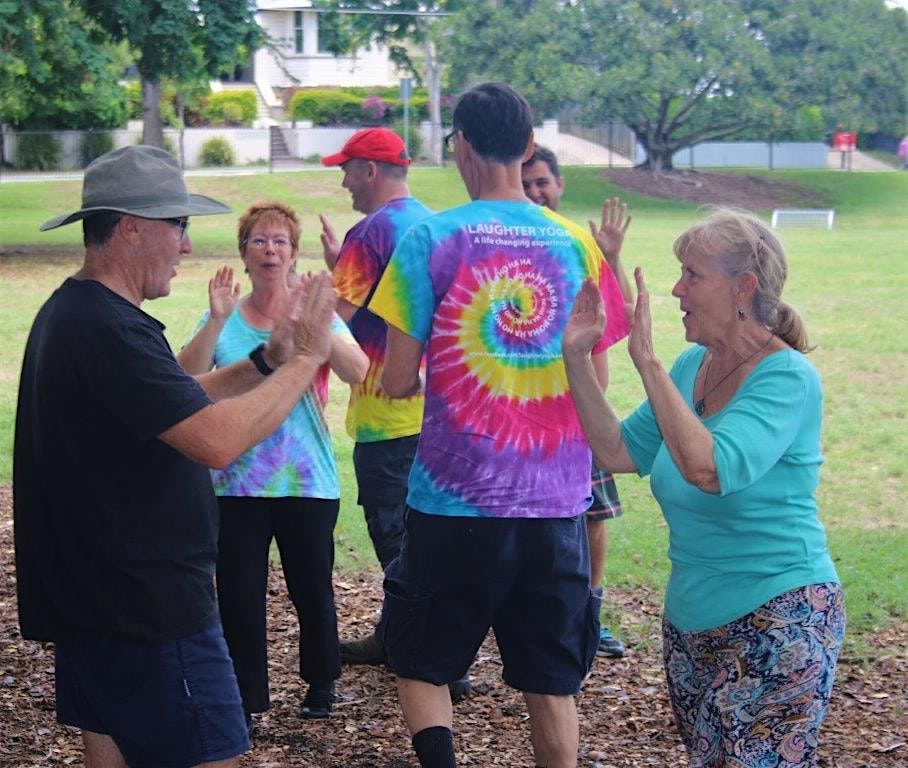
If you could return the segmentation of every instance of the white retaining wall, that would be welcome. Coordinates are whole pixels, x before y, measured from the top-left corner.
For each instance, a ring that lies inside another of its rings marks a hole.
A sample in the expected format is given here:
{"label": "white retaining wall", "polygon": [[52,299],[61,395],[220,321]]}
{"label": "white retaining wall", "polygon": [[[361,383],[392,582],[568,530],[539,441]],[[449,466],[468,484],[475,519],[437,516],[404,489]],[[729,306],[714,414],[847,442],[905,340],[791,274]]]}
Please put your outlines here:
{"label": "white retaining wall", "polygon": [[[722,167],[755,168],[827,168],[828,147],[823,142],[790,142],[769,144],[764,142],[711,142],[680,151],[673,156],[674,168],[713,168]],[[199,167],[202,144],[216,135],[225,138],[233,148],[236,165],[243,166],[268,162],[270,154],[270,136],[268,128],[241,128],[208,127],[164,130],[167,149],[179,157],[182,153],[185,166],[189,168]],[[358,127],[313,127],[303,122],[293,127],[288,124],[281,128],[292,157],[299,159],[337,152]],[[56,131],[55,135],[62,145],[60,170],[77,170],[81,168],[81,149],[85,134],[79,131]],[[558,150],[559,142],[559,125],[557,120],[547,120],[533,130],[538,143]],[[114,148],[139,143],[141,139],[141,123],[131,121],[127,129],[107,131],[112,137]],[[14,132],[4,132],[4,161],[14,164],[18,139]],[[411,131],[420,131],[422,154],[426,155],[431,133],[429,121],[411,125]],[[641,151],[636,162],[641,162],[645,156]]]}

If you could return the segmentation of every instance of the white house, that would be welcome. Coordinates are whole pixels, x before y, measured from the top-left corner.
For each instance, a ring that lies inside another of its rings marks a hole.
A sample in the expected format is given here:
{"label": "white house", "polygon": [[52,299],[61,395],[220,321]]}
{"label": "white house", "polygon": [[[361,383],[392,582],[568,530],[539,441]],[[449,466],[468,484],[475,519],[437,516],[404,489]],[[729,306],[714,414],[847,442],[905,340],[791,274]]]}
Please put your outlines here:
{"label": "white house", "polygon": [[256,18],[271,40],[277,51],[265,47],[256,51],[253,58],[253,74],[255,82],[267,103],[271,99],[274,89],[295,86],[357,86],[390,85],[398,83],[401,75],[389,57],[387,49],[378,46],[358,51],[355,56],[336,57],[326,50],[324,34],[320,35],[319,22],[322,13],[312,8],[311,1],[273,0],[258,0]]}

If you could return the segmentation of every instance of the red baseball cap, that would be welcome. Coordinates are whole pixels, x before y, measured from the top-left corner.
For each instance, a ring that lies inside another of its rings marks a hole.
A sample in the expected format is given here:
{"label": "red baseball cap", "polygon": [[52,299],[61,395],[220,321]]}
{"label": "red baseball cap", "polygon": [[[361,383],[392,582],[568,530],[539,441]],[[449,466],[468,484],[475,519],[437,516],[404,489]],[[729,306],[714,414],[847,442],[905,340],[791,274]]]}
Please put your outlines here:
{"label": "red baseball cap", "polygon": [[368,128],[356,132],[347,141],[339,152],[322,158],[321,163],[326,166],[337,166],[355,158],[406,166],[411,165],[411,160],[407,152],[404,142],[398,134],[386,128]]}

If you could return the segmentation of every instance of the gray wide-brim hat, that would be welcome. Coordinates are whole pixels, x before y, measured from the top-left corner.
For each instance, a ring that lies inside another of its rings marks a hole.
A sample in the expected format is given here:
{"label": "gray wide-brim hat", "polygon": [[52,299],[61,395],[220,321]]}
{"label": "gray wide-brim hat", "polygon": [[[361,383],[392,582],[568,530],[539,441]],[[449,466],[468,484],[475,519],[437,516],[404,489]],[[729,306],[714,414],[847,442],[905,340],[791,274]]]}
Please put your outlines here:
{"label": "gray wide-brim hat", "polygon": [[82,197],[82,207],[77,211],[52,218],[40,226],[41,232],[75,222],[95,212],[104,211],[116,211],[148,219],[165,219],[196,215],[209,215],[231,212],[230,207],[204,195],[188,194],[178,163],[172,155],[161,149],[146,145],[135,145],[114,150],[97,158],[88,165],[84,173]]}

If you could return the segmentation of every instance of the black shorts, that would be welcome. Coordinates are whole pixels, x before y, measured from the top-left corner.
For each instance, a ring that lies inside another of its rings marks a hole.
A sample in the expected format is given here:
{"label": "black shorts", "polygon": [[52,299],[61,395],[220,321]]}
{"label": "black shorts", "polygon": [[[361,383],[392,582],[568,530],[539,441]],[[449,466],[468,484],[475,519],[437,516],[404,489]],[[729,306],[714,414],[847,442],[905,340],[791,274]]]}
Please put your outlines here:
{"label": "black shorts", "polygon": [[389,666],[396,675],[442,685],[465,675],[490,627],[494,630],[503,665],[503,678],[508,685],[525,692],[554,695],[577,694],[595,656],[599,634],[600,590],[591,591],[589,584],[589,552],[583,515],[562,519],[494,518],[429,515],[409,508],[400,555],[386,570],[384,604],[378,632],[389,658]]}
{"label": "black shorts", "polygon": [[184,768],[240,755],[250,747],[237,681],[218,620],[204,630],[175,640],[149,643],[107,634],[82,633],[57,640],[55,647],[57,722],[112,737],[130,768]]}

